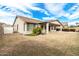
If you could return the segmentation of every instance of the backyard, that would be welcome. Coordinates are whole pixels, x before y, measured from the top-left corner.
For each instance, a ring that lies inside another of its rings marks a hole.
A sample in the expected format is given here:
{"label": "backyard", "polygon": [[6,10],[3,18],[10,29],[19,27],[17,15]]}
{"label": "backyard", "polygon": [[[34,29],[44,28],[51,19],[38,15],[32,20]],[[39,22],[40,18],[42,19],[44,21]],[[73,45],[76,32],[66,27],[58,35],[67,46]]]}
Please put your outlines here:
{"label": "backyard", "polygon": [[4,56],[2,55],[9,56],[79,56],[79,33],[77,32],[50,32],[52,33],[37,35],[39,36],[29,36],[16,33],[14,34],[10,34],[4,35],[2,39],[0,39],[0,55]]}

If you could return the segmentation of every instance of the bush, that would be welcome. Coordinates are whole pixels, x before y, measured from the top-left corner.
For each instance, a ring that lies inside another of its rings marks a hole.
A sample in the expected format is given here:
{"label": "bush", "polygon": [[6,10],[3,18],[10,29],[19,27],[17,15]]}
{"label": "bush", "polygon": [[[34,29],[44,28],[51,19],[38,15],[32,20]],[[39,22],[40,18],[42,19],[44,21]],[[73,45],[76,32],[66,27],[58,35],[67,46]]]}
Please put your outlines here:
{"label": "bush", "polygon": [[66,29],[62,29],[62,31],[69,31],[69,29],[65,28]]}
{"label": "bush", "polygon": [[19,33],[16,31],[12,32],[15,33]]}
{"label": "bush", "polygon": [[62,29],[62,31],[68,31],[66,32],[70,31],[75,32],[77,30],[73,29],[71,29],[65,28],[67,29]]}
{"label": "bush", "polygon": [[71,29],[69,30],[75,32],[77,30],[73,29]]}
{"label": "bush", "polygon": [[40,27],[35,27],[33,30],[33,34],[34,34],[38,35],[42,33],[42,28]]}

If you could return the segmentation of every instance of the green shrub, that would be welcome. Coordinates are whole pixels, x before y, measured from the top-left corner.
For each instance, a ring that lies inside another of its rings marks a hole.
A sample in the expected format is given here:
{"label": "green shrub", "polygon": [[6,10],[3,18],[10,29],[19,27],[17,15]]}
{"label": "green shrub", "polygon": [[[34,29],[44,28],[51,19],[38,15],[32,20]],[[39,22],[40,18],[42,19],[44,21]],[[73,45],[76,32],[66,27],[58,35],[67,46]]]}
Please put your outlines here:
{"label": "green shrub", "polygon": [[77,30],[73,29],[69,28],[71,29],[68,28],[65,28],[61,30],[63,31],[67,31],[67,32],[71,31],[74,32]]}
{"label": "green shrub", "polygon": [[73,29],[70,29],[70,31],[75,32],[77,30]]}
{"label": "green shrub", "polygon": [[68,28],[64,28],[64,29],[61,30],[63,31],[67,31],[68,33],[69,29]]}
{"label": "green shrub", "polygon": [[42,28],[40,27],[35,27],[33,30],[33,34],[34,34],[38,35],[42,33]]}

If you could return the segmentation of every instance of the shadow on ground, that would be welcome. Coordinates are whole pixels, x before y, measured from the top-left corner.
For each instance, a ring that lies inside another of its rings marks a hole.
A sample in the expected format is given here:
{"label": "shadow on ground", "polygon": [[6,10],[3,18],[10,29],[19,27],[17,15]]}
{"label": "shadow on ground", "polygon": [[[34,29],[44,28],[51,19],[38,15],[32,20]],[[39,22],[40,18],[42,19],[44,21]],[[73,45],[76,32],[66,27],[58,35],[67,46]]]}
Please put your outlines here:
{"label": "shadow on ground", "polygon": [[[54,56],[55,55],[56,56],[65,55],[63,52],[58,49],[57,49],[54,47],[45,46],[47,45],[43,44],[43,41],[42,43],[40,42],[34,41],[28,40],[30,41],[23,41],[13,46],[12,48],[8,49],[8,51],[4,54],[1,55],[12,56]],[[7,48],[3,49],[6,50],[6,49]]]}

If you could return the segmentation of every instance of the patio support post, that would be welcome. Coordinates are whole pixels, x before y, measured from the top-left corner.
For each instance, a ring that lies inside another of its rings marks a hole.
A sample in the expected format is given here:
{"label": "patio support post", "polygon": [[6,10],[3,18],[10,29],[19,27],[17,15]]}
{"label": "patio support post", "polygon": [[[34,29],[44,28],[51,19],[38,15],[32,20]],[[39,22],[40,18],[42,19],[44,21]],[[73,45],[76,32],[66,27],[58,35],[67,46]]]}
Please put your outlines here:
{"label": "patio support post", "polygon": [[60,26],[60,31],[62,31],[62,26]]}
{"label": "patio support post", "polygon": [[43,25],[43,33],[45,33],[45,25]]}
{"label": "patio support post", "polygon": [[25,25],[25,35],[27,32],[27,22]]}
{"label": "patio support post", "polygon": [[50,33],[52,29],[51,30],[51,25],[50,28]]}
{"label": "patio support post", "polygon": [[49,31],[49,23],[46,23],[46,33],[50,32]]}
{"label": "patio support post", "polygon": [[54,31],[54,27],[53,25],[53,29]]}

